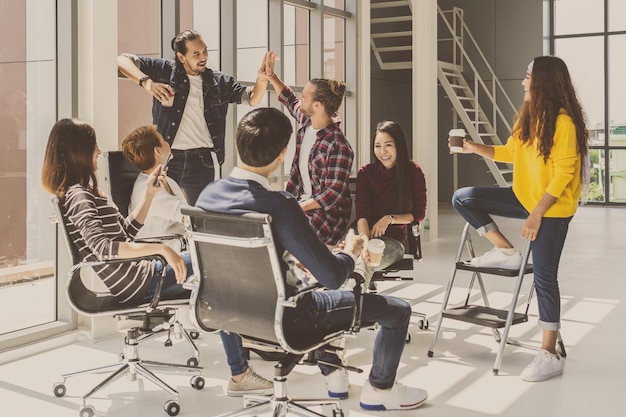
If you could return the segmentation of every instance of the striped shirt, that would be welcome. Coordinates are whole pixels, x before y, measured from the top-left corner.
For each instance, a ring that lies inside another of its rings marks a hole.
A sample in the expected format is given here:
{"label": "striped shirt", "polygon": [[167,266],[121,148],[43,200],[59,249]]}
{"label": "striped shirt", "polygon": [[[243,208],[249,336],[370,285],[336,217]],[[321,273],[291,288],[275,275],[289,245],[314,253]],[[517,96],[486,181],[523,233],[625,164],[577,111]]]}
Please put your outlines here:
{"label": "striped shirt", "polygon": [[[118,255],[119,243],[132,241],[142,225],[130,216],[125,219],[114,206],[109,205],[106,198],[95,195],[87,188],[76,183],[67,190],[63,203],[67,230],[83,261],[88,262],[116,259]],[[119,264],[94,267],[94,270],[117,300],[122,303],[127,302],[140,295],[147,289],[153,274],[152,262],[148,260],[143,260]]]}

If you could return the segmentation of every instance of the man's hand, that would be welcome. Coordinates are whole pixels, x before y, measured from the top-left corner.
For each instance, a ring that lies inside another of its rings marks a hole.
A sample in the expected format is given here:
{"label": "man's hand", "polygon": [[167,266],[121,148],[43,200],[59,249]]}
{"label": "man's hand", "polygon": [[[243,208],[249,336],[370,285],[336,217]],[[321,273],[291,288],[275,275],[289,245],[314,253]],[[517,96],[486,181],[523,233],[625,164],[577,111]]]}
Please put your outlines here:
{"label": "man's hand", "polygon": [[170,85],[162,83],[155,82],[149,79],[143,83],[143,88],[154,97],[162,103],[172,99],[171,98],[175,93],[173,89]]}
{"label": "man's hand", "polygon": [[272,51],[268,51],[265,55],[260,68],[259,67],[258,76],[259,78],[267,80],[271,79],[274,75],[274,68],[275,62],[279,60],[279,59],[276,53]]}

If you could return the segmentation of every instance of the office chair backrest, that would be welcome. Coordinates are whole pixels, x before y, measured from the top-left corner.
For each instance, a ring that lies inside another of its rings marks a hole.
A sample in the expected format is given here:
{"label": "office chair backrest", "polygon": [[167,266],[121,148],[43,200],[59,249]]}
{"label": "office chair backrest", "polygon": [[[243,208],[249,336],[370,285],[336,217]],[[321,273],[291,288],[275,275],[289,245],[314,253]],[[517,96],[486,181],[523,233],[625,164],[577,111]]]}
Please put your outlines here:
{"label": "office chair backrest", "polygon": [[307,340],[296,340],[283,332],[282,319],[287,300],[283,276],[271,232],[271,216],[258,213],[232,214],[210,212],[197,208],[182,208],[182,213],[189,216],[191,230],[188,234],[195,273],[201,278],[196,297],[192,296],[191,304],[199,327],[204,331],[221,330],[237,333],[251,339],[279,346],[285,350],[294,353],[303,353],[327,343],[327,335],[317,335]]}
{"label": "office chair backrest", "polygon": [[128,216],[128,208],[135,181],[140,172],[140,170],[129,162],[125,157],[121,151],[109,151],[104,153],[107,167],[106,181],[108,185],[108,196],[116,205],[121,213],[124,217]]}
{"label": "office chair backrest", "polygon": [[117,302],[110,292],[98,292],[87,288],[82,279],[81,275],[82,263],[82,259],[68,232],[66,219],[62,202],[59,198],[55,197],[52,201],[55,211],[55,215],[57,224],[71,258],[72,266],[69,271],[69,275],[67,285],[67,296],[71,306],[77,311],[88,316],[96,316],[111,315],[110,311],[135,311],[132,305],[124,305]]}

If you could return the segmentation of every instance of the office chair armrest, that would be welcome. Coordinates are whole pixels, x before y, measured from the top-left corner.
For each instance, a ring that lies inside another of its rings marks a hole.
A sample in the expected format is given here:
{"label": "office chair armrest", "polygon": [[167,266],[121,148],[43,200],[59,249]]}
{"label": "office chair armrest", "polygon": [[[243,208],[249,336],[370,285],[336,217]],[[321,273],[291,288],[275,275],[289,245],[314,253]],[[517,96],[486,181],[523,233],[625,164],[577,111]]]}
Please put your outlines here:
{"label": "office chair armrest", "polygon": [[167,234],[169,235],[150,236],[142,238],[135,239],[134,242],[141,243],[161,243],[165,241],[172,240],[178,240],[181,244],[181,251],[186,251],[188,246],[187,241],[185,235],[179,234]]}
{"label": "office chair armrest", "polygon": [[317,282],[313,284],[299,289],[292,295],[282,302],[283,307],[290,308],[295,308],[297,304],[297,300],[304,294],[324,288],[320,283]]}
{"label": "office chair armrest", "polygon": [[360,274],[354,274],[350,277],[355,280],[355,285],[352,290],[354,297],[354,305],[352,322],[349,329],[349,333],[354,334],[360,332],[363,297],[363,295],[365,280]]}
{"label": "office chair armrest", "polygon": [[[77,270],[89,267],[91,268],[99,266],[110,265],[114,265],[123,263],[136,262],[144,260],[158,260],[162,262],[164,272],[167,265],[165,258],[157,254],[143,257],[127,258],[120,258],[103,261],[89,261],[81,262],[72,266],[69,271],[69,276],[72,277]],[[156,288],[155,293],[151,301],[147,310],[149,312],[153,310],[157,307],[160,300],[161,292],[165,276],[162,272]]]}
{"label": "office chair armrest", "polygon": [[422,257],[421,241],[420,224],[417,220],[407,225],[407,236],[409,253],[412,255],[415,261],[421,261]]}

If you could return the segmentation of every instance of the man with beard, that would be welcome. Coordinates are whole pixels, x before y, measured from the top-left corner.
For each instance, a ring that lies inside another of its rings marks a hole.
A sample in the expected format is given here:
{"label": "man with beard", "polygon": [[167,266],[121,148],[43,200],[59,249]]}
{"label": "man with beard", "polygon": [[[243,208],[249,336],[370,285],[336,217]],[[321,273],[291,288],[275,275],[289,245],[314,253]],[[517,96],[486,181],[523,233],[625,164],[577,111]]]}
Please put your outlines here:
{"label": "man with beard", "polygon": [[311,225],[325,244],[332,247],[341,240],[347,231],[351,210],[351,199],[349,181],[354,154],[340,127],[341,119],[336,112],[342,103],[346,87],[343,81],[316,78],[307,82],[302,92],[301,99],[297,98],[291,88],[283,83],[274,72],[274,64],[277,58],[275,52],[267,52],[261,70],[274,88],[280,101],[287,107],[298,124],[295,153],[286,190],[297,198]]}
{"label": "man with beard", "polygon": [[207,47],[200,34],[193,30],[184,30],[173,39],[171,45],[175,53],[174,60],[160,58],[140,57],[130,54],[123,54],[118,57],[118,69],[124,76],[137,83],[148,93],[154,97],[152,109],[153,121],[159,132],[172,148],[173,159],[168,166],[168,175],[177,182],[185,193],[189,204],[193,205],[202,189],[210,182],[214,180],[215,174],[212,153],[216,153],[219,166],[225,161],[225,138],[226,117],[229,103],[244,103],[254,106],[260,104],[267,87],[267,77],[259,70],[255,85],[248,87],[243,86],[231,76],[206,67],[208,56]]}

